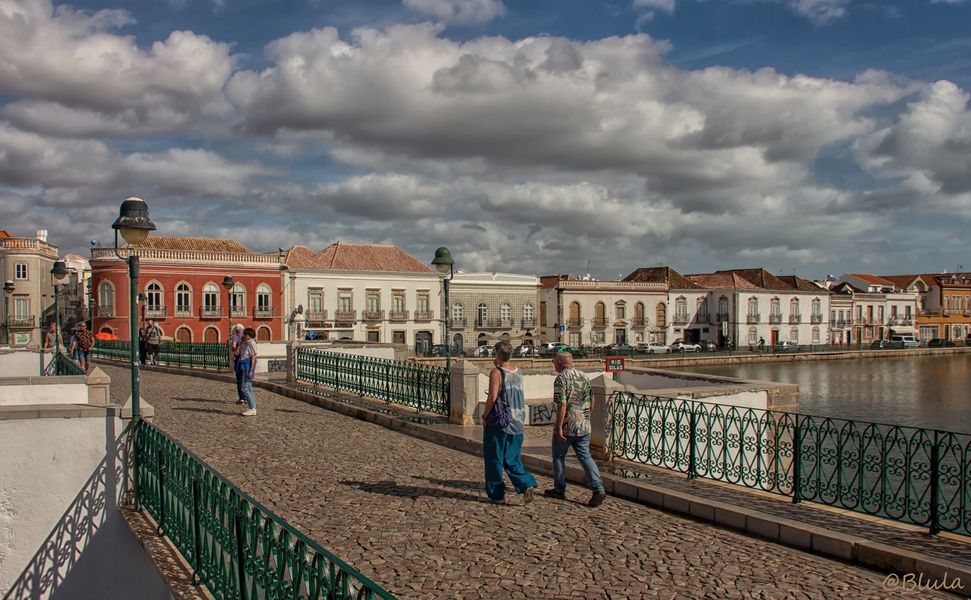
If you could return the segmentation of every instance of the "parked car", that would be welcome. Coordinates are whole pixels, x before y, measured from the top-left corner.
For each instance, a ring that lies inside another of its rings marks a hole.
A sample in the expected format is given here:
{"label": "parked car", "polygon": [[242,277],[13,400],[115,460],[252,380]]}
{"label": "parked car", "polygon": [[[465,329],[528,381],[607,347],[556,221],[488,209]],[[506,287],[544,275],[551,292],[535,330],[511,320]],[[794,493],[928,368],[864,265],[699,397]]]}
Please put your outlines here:
{"label": "parked car", "polygon": [[704,340],[700,342],[701,351],[713,352],[718,350],[718,346],[714,341],[710,340]]}
{"label": "parked car", "polygon": [[[431,347],[425,356],[434,357],[446,357],[448,352],[448,348],[446,344],[436,344],[431,346]],[[451,350],[451,357],[460,357],[464,356],[464,353],[460,347],[453,346]]]}
{"label": "parked car", "polygon": [[781,340],[776,342],[773,346],[773,352],[792,352],[797,350],[797,346],[794,342],[790,341],[785,341]]}
{"label": "parked car", "polygon": [[928,341],[927,347],[931,348],[936,347],[955,347],[954,342],[948,339],[935,338]]}
{"label": "parked car", "polygon": [[559,352],[567,352],[571,353],[574,358],[587,358],[587,351],[581,348],[575,347],[565,344],[559,344],[554,348],[554,353]]}
{"label": "parked car", "polygon": [[650,354],[663,354],[671,352],[671,348],[665,345],[654,342],[645,343],[639,344],[638,349],[641,353]]}
{"label": "parked car", "polygon": [[870,346],[871,349],[889,349],[894,348],[888,340],[875,340]]}
{"label": "parked car", "polygon": [[890,338],[891,345],[894,347],[905,348],[917,348],[921,346],[913,335],[905,334],[893,335]]}
{"label": "parked car", "polygon": [[631,356],[638,350],[634,347],[626,344],[614,344],[607,346],[604,350],[604,356]]}
{"label": "parked car", "polygon": [[477,346],[473,353],[473,356],[483,358],[492,357],[494,353],[494,347],[487,345]]}
{"label": "parked car", "polygon": [[539,351],[533,346],[529,344],[522,344],[515,348],[513,354],[514,357],[526,358],[539,356]]}
{"label": "parked car", "polygon": [[678,340],[672,344],[671,349],[674,352],[699,352],[701,348],[700,344],[686,342]]}
{"label": "parked car", "polygon": [[539,356],[551,356],[555,353],[555,349],[559,344],[555,342],[545,342],[540,344],[538,348],[538,352]]}

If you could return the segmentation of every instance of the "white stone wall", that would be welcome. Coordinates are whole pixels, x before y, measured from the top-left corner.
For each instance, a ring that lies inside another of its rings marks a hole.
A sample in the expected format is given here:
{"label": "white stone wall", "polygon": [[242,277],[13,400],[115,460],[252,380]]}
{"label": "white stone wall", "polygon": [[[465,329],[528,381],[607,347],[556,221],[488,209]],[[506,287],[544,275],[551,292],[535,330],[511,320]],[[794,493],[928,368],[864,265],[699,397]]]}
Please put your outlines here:
{"label": "white stone wall", "polygon": [[71,377],[44,377],[36,376],[29,378],[6,378],[0,379],[0,406],[10,406],[66,404],[88,404],[88,389],[83,376]]}
{"label": "white stone wall", "polygon": [[[41,353],[18,349],[12,349],[10,350],[0,351],[0,377],[21,377],[38,376],[53,358],[53,354],[49,353],[39,354]],[[41,360],[44,361],[42,367]]]}

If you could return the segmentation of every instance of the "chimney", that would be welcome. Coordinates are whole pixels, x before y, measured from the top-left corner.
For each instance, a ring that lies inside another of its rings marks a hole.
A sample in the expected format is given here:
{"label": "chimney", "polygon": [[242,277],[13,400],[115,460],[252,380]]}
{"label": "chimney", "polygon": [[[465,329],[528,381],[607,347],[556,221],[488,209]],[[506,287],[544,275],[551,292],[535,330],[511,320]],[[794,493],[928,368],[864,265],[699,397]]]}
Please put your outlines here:
{"label": "chimney", "polygon": [[41,241],[43,242],[47,242],[48,232],[48,230],[44,229],[39,229],[37,230],[36,231],[36,238]]}

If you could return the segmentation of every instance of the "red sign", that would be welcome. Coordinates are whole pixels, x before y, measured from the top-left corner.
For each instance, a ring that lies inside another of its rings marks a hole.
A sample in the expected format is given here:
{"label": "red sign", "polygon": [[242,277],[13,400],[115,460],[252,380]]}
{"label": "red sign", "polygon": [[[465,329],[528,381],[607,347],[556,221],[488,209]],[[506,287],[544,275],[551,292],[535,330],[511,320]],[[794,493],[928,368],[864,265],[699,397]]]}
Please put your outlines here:
{"label": "red sign", "polygon": [[605,361],[605,370],[608,372],[620,372],[624,371],[624,363],[625,359],[622,357],[608,357]]}

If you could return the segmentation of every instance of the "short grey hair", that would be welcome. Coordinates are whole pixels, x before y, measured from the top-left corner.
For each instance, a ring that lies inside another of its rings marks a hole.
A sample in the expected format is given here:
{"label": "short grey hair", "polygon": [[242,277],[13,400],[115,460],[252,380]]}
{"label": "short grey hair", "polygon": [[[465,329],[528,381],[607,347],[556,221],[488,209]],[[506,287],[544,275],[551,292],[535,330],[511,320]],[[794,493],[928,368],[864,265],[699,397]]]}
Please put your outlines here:
{"label": "short grey hair", "polygon": [[573,362],[573,356],[571,352],[565,351],[558,351],[554,356],[554,361],[567,367],[572,366]]}
{"label": "short grey hair", "polygon": [[495,355],[505,362],[509,361],[512,355],[513,351],[511,343],[507,340],[501,340],[495,344],[494,349]]}

